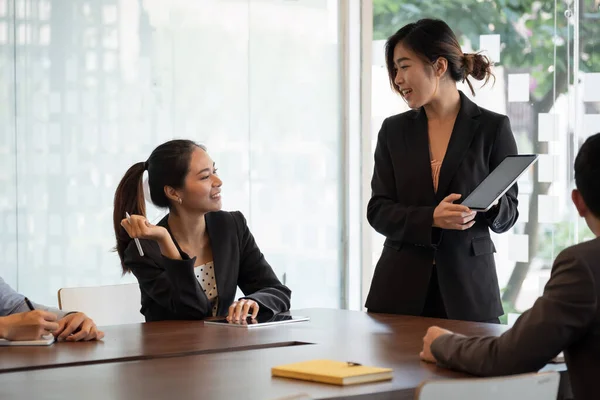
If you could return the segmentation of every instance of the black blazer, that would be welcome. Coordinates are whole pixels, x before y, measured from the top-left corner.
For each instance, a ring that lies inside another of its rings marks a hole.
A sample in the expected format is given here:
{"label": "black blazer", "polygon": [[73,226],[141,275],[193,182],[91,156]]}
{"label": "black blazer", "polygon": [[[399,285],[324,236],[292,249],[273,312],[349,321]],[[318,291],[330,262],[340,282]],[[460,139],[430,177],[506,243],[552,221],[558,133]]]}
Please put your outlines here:
{"label": "black blazer", "polygon": [[[206,213],[205,221],[212,248],[216,282],[219,296],[217,315],[226,316],[235,296],[238,285],[247,298],[256,301],[260,307],[260,312],[273,314],[289,310],[291,291],[279,281],[272,269],[257,246],[244,217],[240,212],[220,212]],[[134,242],[130,243],[125,251],[124,263],[136,277],[139,283],[141,292],[141,312],[145,317],[147,322],[163,320],[196,320],[211,316],[212,312],[211,306],[194,273],[195,258],[190,258],[173,239],[183,259],[175,260],[162,256],[157,242],[150,240],[140,240],[145,256],[141,257]],[[157,224],[168,229],[168,215]]]}
{"label": "black blazer", "polygon": [[401,314],[420,315],[423,309],[434,260],[436,265],[440,290],[449,319],[480,321],[490,320],[503,314],[493,254],[495,250],[488,228],[498,233],[508,231],[518,219],[516,184],[500,200],[498,208],[477,215],[475,225],[466,231],[446,230],[432,228],[434,210],[441,200],[451,193],[457,193],[466,198],[507,155],[517,154],[517,149],[508,118],[477,106],[461,92],[461,106],[441,168],[437,193],[434,192],[430,160],[427,117],[423,108],[387,118],[382,124],[375,152],[375,163],[372,181],[372,197],[368,203],[367,218],[374,229],[386,237],[383,251],[376,267],[366,305],[369,311]]}
{"label": "black blazer", "polygon": [[461,335],[444,335],[433,341],[431,349],[435,357],[442,365],[482,376],[506,375],[537,371],[563,350],[574,397],[579,400],[587,399],[594,400],[600,399],[600,387],[597,382],[600,375],[600,238],[565,249],[555,260],[550,278],[541,297],[537,299],[532,308],[521,315],[512,328],[499,337],[465,337]]}

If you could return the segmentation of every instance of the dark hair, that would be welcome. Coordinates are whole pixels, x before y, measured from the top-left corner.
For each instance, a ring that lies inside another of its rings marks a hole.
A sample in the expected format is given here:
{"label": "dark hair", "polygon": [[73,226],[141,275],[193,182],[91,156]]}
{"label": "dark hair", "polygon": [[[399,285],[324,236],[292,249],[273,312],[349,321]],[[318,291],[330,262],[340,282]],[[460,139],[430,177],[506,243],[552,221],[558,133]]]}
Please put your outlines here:
{"label": "dark hair", "polygon": [[448,73],[455,82],[462,82],[466,81],[473,95],[475,94],[473,87],[468,77],[471,76],[477,80],[485,80],[483,85],[487,84],[490,78],[494,76],[491,70],[492,64],[489,58],[478,53],[463,53],[455,34],[445,22],[437,19],[422,19],[416,22],[405,25],[388,39],[385,46],[385,57],[391,87],[395,92],[401,93],[395,82],[395,67],[393,57],[395,47],[401,43],[428,62],[434,63],[440,56],[448,60]]}
{"label": "dark hair", "polygon": [[575,160],[574,168],[575,172],[575,180],[576,186],[580,193],[587,207],[595,217],[600,218],[600,132],[589,137],[581,147]]}
{"label": "dark hair", "polygon": [[130,167],[121,180],[116,190],[114,200],[113,224],[116,237],[116,250],[120,258],[124,274],[128,271],[123,263],[125,250],[132,240],[120,224],[126,213],[146,216],[145,202],[143,188],[143,172],[148,169],[148,183],[152,203],[158,207],[169,208],[171,203],[164,191],[164,186],[170,186],[176,189],[183,187],[186,175],[187,175],[192,154],[197,147],[206,151],[205,147],[189,140],[172,140],[158,146],[151,154],[146,162],[139,162]]}

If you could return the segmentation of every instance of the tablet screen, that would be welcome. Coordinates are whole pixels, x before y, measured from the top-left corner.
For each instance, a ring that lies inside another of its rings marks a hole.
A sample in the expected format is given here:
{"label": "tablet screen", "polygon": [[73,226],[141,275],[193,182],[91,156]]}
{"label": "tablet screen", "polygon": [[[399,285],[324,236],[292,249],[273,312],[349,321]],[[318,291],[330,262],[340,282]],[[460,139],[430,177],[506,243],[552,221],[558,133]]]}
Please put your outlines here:
{"label": "tablet screen", "polygon": [[536,160],[538,155],[512,155],[505,158],[477,187],[462,203],[464,205],[474,210],[482,210],[487,211],[497,199],[501,197]]}

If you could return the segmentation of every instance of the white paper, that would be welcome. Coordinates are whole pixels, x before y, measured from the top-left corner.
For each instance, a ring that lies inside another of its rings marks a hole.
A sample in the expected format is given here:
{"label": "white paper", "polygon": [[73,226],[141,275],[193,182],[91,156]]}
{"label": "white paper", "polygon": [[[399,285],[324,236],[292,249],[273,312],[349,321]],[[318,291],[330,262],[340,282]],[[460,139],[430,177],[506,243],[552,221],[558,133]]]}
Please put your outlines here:
{"label": "white paper", "polygon": [[556,223],[560,221],[559,204],[559,199],[557,196],[545,195],[538,195],[538,222],[543,223]]}
{"label": "white paper", "polygon": [[600,102],[600,73],[585,73],[583,81],[583,102]]}
{"label": "white paper", "polygon": [[600,133],[600,114],[585,114],[583,117],[583,132],[584,136],[582,139],[588,138],[594,134]]}
{"label": "white paper", "polygon": [[512,234],[514,235],[508,235],[509,239],[509,258],[511,261],[522,262],[529,262],[529,250],[528,235]]}
{"label": "white paper", "polygon": [[544,182],[549,183],[554,182],[557,174],[557,158],[555,155],[541,154],[538,159],[538,182]]}
{"label": "white paper", "polygon": [[480,44],[479,49],[484,52],[484,54],[488,56],[492,62],[497,63],[500,61],[500,43],[501,43],[499,34],[491,34],[489,35],[480,35]]}
{"label": "white paper", "polygon": [[556,141],[559,139],[558,128],[558,114],[540,113],[538,116],[538,141]]}
{"label": "white paper", "polygon": [[529,102],[529,74],[508,74],[508,102]]}
{"label": "white paper", "polygon": [[519,213],[518,222],[522,222],[525,223],[529,222],[529,209],[530,195],[524,194],[519,194],[518,197],[518,209]]}

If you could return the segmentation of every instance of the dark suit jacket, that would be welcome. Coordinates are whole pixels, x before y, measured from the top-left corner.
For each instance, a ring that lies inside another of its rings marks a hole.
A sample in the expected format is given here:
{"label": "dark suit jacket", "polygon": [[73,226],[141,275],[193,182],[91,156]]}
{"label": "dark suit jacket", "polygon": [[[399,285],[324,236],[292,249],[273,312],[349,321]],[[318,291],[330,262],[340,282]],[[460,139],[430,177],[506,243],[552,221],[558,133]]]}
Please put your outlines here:
{"label": "dark suit jacket", "polygon": [[532,308],[521,315],[512,328],[499,337],[465,337],[461,335],[444,335],[434,341],[431,348],[433,354],[442,365],[482,376],[505,375],[537,371],[560,352],[564,351],[573,393],[576,399],[600,400],[600,387],[597,382],[600,377],[600,238],[565,249],[555,261],[550,278],[541,297],[537,299]]}
{"label": "dark suit jacket", "polygon": [[[257,246],[244,217],[240,212],[220,212],[207,213],[205,217],[206,226],[211,243],[219,301],[217,315],[223,316],[227,315],[229,306],[233,303],[238,285],[248,299],[256,301],[260,307],[260,313],[277,313],[289,310],[291,291],[279,281],[272,269]],[[175,243],[181,254],[183,260],[175,260],[162,256],[157,242],[150,240],[140,240],[145,256],[141,257],[133,240],[127,247],[124,259],[125,265],[136,277],[139,283],[141,292],[141,313],[146,317],[146,321],[171,320],[195,320],[211,316],[212,310],[208,299],[196,278],[194,271],[195,257],[191,259]],[[158,225],[168,228],[168,214]]]}
{"label": "dark suit jacket", "polygon": [[517,185],[513,186],[500,200],[498,208],[477,215],[475,226],[464,231],[432,229],[434,208],[450,193],[457,193],[466,198],[507,155],[517,154],[517,149],[508,118],[479,107],[460,92],[461,106],[441,169],[437,193],[434,192],[430,160],[427,117],[423,109],[409,111],[386,119],[381,127],[375,152],[375,163],[372,181],[372,196],[368,205],[367,218],[374,229],[386,237],[382,254],[376,267],[366,305],[370,312],[420,315],[423,310],[433,263],[435,259],[440,291],[446,308],[447,316],[452,319],[484,321],[503,315],[493,253],[495,249],[488,228],[498,233],[508,231],[517,220]]}

